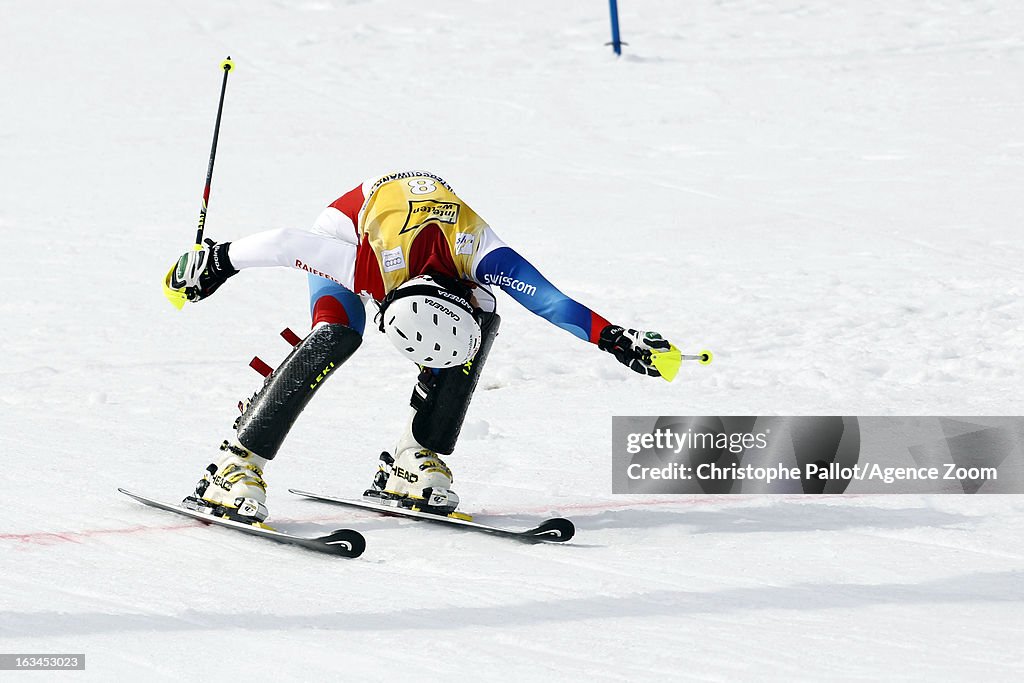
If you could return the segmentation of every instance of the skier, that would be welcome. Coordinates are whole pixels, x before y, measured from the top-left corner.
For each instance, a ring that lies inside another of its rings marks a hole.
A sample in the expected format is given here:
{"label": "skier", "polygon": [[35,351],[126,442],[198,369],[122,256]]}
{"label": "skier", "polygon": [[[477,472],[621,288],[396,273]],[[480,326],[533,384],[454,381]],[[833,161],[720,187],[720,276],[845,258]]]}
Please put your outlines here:
{"label": "skier", "polygon": [[387,503],[447,514],[458,507],[451,469],[438,454],[452,454],[469,404],[500,323],[491,287],[498,287],[528,309],[604,351],[637,373],[671,380],[678,365],[678,350],[659,334],[618,327],[558,290],[518,253],[504,243],[441,177],[429,172],[409,171],[376,177],[342,195],[321,213],[310,230],[280,229],[258,233],[232,242],[212,242],[182,255],[164,279],[165,294],[178,306],[207,298],[241,269],[286,265],[308,273],[312,329],[245,405],[234,426],[236,435],[222,443],[220,460],[210,465],[185,505],[242,521],[259,522],[268,517],[264,468],[275,456],[292,425],[321,383],[351,356],[360,345],[365,325],[364,300],[373,300],[378,308],[375,323],[402,354],[419,366],[420,372],[411,398],[412,414],[392,453],[383,452],[371,487],[364,495]]}

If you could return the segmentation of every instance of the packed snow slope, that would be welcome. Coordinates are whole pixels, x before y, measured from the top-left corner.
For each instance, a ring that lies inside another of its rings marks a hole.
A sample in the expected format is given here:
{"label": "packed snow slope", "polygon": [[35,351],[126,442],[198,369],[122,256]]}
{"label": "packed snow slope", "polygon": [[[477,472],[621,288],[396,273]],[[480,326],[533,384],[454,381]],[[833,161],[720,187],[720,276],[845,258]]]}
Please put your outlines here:
{"label": "packed snow slope", "polygon": [[[826,414],[1018,414],[1022,413],[1024,224],[1024,5],[1008,1],[620,1],[625,55],[611,55],[606,2],[327,0],[296,2],[72,2],[9,0],[0,20],[0,227],[4,245],[0,377],[0,652],[86,653],[84,680],[382,680],[451,676],[454,680],[1021,679],[1024,502],[1018,497],[715,498],[611,496],[611,415]],[[286,487],[357,495],[402,427],[415,372],[375,333],[313,400],[268,472],[272,519],[303,534],[350,526],[365,532],[369,549],[358,561],[326,558],[205,527],[139,506],[114,492],[118,485],[173,501],[188,491],[230,431],[236,402],[260,386],[247,363],[254,354],[276,364],[287,350],[277,331],[308,326],[305,277],[289,270],[242,273],[207,301],[177,313],[162,297],[159,280],[194,236],[224,56],[233,57],[206,234],[225,241],[267,228],[308,226],[322,207],[369,175],[417,167],[435,171],[558,286],[616,323],[660,331],[686,350],[714,349],[715,365],[685,367],[674,384],[636,376],[605,355],[502,298],[503,324],[452,464],[465,506],[489,520],[524,526],[556,512],[575,518],[580,534],[569,547],[532,546],[336,509],[288,496]]]}

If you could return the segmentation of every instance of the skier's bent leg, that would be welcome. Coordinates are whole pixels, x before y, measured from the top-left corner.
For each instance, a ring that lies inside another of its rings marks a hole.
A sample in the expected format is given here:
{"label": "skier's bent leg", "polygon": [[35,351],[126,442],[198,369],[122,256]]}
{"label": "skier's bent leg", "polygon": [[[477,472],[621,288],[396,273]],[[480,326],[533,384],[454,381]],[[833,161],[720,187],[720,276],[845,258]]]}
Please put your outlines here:
{"label": "skier's bent leg", "polygon": [[198,484],[194,494],[182,501],[187,507],[208,509],[217,514],[245,521],[263,521],[268,515],[266,504],[266,484],[263,478],[263,469],[275,455],[296,419],[318,388],[360,345],[362,338],[355,330],[337,323],[320,323],[297,345],[276,370],[267,377],[261,390],[253,397],[236,423],[237,433],[233,440],[223,442],[221,446],[224,455],[219,462],[211,464]]}
{"label": "skier's bent leg", "polygon": [[261,521],[267,517],[266,486],[263,476],[264,467],[276,454],[295,421],[318,388],[361,344],[365,315],[360,299],[349,290],[325,279],[310,276],[313,329],[265,381],[262,388],[252,398],[235,424],[237,432],[234,439],[221,443],[224,454],[219,462],[211,464],[198,484],[194,495],[183,501],[189,507],[212,508],[215,513],[249,521]]}
{"label": "skier's bent leg", "polygon": [[483,323],[481,346],[472,361],[460,367],[439,370],[426,368],[421,371],[410,402],[414,410],[403,434],[396,445],[394,458],[386,452],[381,454],[379,468],[372,487],[366,495],[400,500],[405,504],[441,512],[452,512],[458,506],[459,497],[451,488],[453,479],[451,470],[438,454],[450,454],[454,449],[472,397],[500,324],[500,317],[492,312]]}

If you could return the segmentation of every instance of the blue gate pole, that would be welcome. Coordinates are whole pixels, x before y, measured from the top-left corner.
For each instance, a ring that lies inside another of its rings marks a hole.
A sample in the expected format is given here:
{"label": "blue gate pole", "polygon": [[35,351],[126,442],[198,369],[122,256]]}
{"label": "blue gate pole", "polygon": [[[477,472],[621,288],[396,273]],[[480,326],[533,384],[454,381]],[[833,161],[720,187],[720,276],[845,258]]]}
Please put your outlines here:
{"label": "blue gate pole", "polygon": [[620,38],[618,14],[617,0],[609,0],[610,4],[612,40],[611,44],[616,55],[621,55],[621,46],[622,44]]}

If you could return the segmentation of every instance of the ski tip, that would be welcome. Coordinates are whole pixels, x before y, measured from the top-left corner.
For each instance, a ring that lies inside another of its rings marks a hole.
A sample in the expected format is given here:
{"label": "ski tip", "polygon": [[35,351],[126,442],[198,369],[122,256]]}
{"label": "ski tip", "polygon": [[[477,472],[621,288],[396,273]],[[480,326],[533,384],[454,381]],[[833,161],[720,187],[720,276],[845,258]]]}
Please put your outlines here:
{"label": "ski tip", "polygon": [[354,558],[359,556],[365,551],[366,545],[365,538],[357,531],[349,529],[339,529],[325,536],[317,538],[317,542],[331,547],[331,552],[347,557]]}
{"label": "ski tip", "polygon": [[547,520],[528,532],[530,536],[534,537],[539,540],[562,543],[571,540],[575,534],[575,526],[570,520],[563,518],[553,518]]}

